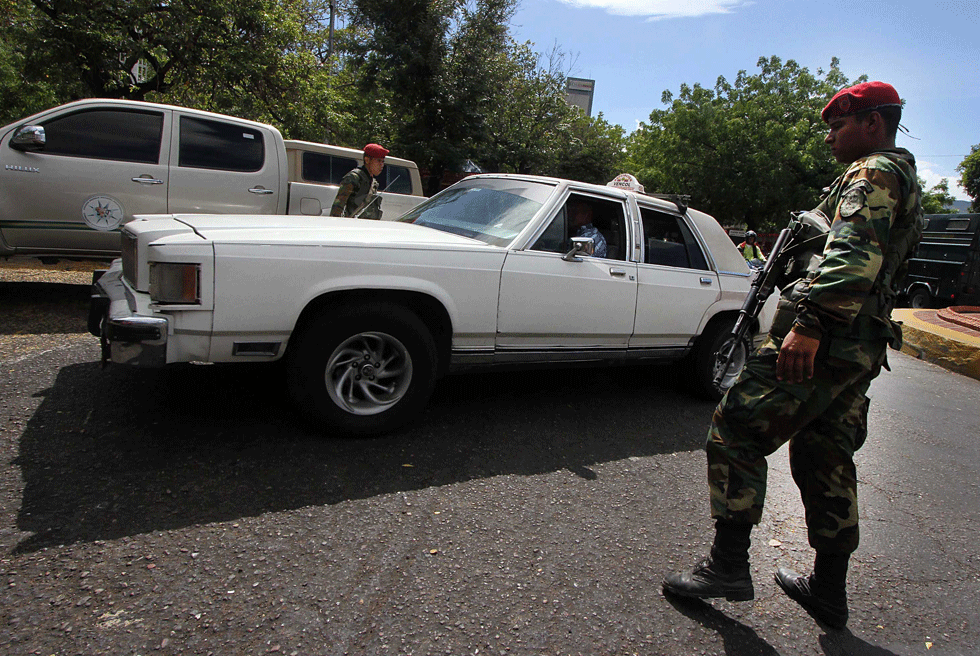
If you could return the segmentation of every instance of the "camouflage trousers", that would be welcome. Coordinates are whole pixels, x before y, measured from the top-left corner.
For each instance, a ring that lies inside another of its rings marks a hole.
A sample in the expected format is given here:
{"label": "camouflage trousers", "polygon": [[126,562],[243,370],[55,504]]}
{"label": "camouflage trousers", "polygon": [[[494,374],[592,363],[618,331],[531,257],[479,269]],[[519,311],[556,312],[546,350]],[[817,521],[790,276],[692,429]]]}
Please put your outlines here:
{"label": "camouflage trousers", "polygon": [[759,524],[766,494],[767,474],[766,457],[789,441],[790,467],[804,504],[810,545],[816,550],[831,553],[852,553],[858,546],[859,538],[856,472],[852,456],[863,444],[867,435],[868,389],[885,360],[886,343],[882,340],[848,340],[823,338],[813,378],[797,385],[780,381],[775,376],[777,355],[782,339],[771,336],[749,360],[741,375],[716,408],[706,445],[712,518]]}

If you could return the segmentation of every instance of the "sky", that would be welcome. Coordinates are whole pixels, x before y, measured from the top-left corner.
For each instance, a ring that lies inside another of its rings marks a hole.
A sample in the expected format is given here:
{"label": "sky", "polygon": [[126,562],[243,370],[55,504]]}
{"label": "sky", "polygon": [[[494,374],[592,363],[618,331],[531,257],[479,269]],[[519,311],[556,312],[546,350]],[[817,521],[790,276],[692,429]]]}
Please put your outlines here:
{"label": "sky", "polygon": [[977,0],[862,0],[858,2],[797,0],[523,0],[511,22],[511,34],[518,42],[531,41],[535,51],[546,55],[556,46],[567,54],[565,74],[595,80],[593,116],[601,112],[606,120],[632,132],[640,121],[647,122],[652,110],[665,108],[660,99],[666,89],[676,96],[682,83],[712,88],[720,75],[733,83],[740,69],[755,76],[759,57],[778,56],[782,61],[793,60],[815,74],[837,56],[842,71],[850,81],[862,75],[893,84],[905,102],[902,122],[911,135],[898,134],[897,145],[908,149],[916,156],[919,174],[929,188],[947,177],[954,197],[968,199],[958,184],[957,166],[980,141],[980,5]]}

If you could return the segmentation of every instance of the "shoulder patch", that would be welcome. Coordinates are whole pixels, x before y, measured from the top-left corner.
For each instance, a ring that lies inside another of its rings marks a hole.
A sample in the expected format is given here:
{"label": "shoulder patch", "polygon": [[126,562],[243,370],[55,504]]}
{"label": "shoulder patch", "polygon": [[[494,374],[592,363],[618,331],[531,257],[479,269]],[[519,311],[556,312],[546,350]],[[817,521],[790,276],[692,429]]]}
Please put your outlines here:
{"label": "shoulder patch", "polygon": [[839,213],[842,218],[849,218],[858,213],[865,205],[867,201],[867,195],[873,188],[869,181],[865,180],[859,180],[846,188],[842,195],[839,208]]}

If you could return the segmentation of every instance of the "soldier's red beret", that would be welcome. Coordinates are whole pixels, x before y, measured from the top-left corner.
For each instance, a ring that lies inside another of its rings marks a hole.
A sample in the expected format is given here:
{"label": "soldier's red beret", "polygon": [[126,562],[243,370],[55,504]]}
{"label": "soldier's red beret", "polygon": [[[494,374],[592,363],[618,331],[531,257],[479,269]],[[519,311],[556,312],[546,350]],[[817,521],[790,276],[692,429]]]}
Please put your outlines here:
{"label": "soldier's red beret", "polygon": [[371,143],[362,148],[365,156],[382,159],[388,155],[390,151],[387,149],[377,144]]}
{"label": "soldier's red beret", "polygon": [[888,107],[901,107],[901,100],[895,88],[889,84],[878,81],[873,81],[859,84],[843,89],[836,93],[821,113],[822,120],[828,122],[832,118],[852,115],[864,111]]}

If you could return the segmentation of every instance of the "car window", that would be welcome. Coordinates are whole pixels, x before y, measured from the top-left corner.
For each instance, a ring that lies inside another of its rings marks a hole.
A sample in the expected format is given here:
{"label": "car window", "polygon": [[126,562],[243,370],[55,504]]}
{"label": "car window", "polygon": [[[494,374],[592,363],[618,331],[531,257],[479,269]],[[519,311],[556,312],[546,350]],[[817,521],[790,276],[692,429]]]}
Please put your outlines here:
{"label": "car window", "polygon": [[339,184],[343,176],[358,166],[357,159],[314,152],[304,152],[302,160],[302,178],[307,181],[324,184]]}
{"label": "car window", "polygon": [[254,172],[262,169],[265,161],[263,134],[260,130],[234,123],[183,116],[180,121],[179,167],[242,172]]}
{"label": "car window", "polygon": [[60,116],[43,123],[46,142],[42,152],[48,154],[97,159],[156,164],[159,160],[164,115],[160,112],[107,109],[91,109]]}
{"label": "car window", "polygon": [[400,218],[399,222],[412,223],[478,240],[494,246],[507,246],[520,234],[537,213],[554,190],[552,184],[520,180],[489,178],[472,178],[458,183],[419,205]]}
{"label": "car window", "polygon": [[572,194],[532,246],[530,250],[565,254],[571,250],[571,238],[577,236],[593,237],[595,250],[594,256],[606,259],[625,260],[626,240],[624,207],[621,202],[604,199],[578,194]]}
{"label": "car window", "polygon": [[645,251],[644,260],[646,264],[703,270],[708,270],[707,260],[694,234],[683,219],[678,216],[641,207],[641,213],[645,242]]}

